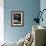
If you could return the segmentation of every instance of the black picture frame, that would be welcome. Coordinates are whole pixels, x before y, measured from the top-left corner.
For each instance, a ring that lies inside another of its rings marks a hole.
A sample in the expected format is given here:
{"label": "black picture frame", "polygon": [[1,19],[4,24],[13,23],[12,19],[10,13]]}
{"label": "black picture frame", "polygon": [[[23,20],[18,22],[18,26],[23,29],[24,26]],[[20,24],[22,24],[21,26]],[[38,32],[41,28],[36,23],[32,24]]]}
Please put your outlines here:
{"label": "black picture frame", "polygon": [[22,11],[11,11],[11,26],[17,27],[15,26],[20,26],[20,27],[24,25],[24,12]]}

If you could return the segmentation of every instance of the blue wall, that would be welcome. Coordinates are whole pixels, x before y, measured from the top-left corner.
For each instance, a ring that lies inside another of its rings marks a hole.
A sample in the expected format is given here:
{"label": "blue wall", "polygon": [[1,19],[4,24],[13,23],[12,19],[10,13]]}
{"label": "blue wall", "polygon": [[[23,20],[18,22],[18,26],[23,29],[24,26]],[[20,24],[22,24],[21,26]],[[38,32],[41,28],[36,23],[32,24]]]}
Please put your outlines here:
{"label": "blue wall", "polygon": [[[36,17],[36,16],[35,12],[39,11],[40,7],[40,0],[4,0],[4,34],[5,38],[4,36],[5,40],[10,41],[17,41],[21,38],[25,36],[27,33],[31,31],[32,25],[36,24],[33,22],[34,17]],[[16,11],[17,9],[20,10],[24,11],[24,26],[22,27],[11,27],[11,12],[12,10]]]}
{"label": "blue wall", "polygon": [[[45,26],[46,28],[46,10],[43,12],[42,18],[43,16],[43,21],[44,22],[40,21],[40,25]],[[40,3],[40,10],[43,11],[41,10],[46,9],[46,4],[46,0],[41,0]]]}

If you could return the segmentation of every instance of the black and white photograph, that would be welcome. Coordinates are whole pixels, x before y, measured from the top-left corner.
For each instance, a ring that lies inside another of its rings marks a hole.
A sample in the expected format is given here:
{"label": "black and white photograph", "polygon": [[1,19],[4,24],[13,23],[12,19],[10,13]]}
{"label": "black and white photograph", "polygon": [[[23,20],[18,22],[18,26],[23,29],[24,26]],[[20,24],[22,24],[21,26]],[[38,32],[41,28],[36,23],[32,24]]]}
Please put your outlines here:
{"label": "black and white photograph", "polygon": [[24,12],[22,11],[12,11],[11,14],[11,25],[14,26],[23,26],[24,20],[23,21],[24,17]]}

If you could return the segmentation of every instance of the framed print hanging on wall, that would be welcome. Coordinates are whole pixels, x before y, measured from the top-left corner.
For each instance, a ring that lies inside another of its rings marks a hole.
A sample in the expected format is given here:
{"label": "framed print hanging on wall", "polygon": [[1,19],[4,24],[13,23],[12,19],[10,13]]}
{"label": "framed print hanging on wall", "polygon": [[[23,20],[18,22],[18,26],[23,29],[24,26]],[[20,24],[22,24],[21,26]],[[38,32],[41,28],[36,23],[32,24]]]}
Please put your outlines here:
{"label": "framed print hanging on wall", "polygon": [[24,24],[24,12],[22,11],[11,11],[11,26],[23,26]]}

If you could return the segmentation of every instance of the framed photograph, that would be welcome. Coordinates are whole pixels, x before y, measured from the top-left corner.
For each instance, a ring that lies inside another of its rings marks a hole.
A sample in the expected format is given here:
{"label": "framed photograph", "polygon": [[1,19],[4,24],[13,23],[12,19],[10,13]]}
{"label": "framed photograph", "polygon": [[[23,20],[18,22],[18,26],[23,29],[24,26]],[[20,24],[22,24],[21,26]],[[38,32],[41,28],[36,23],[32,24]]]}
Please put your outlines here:
{"label": "framed photograph", "polygon": [[23,26],[24,24],[24,12],[22,11],[12,11],[11,14],[11,26]]}

